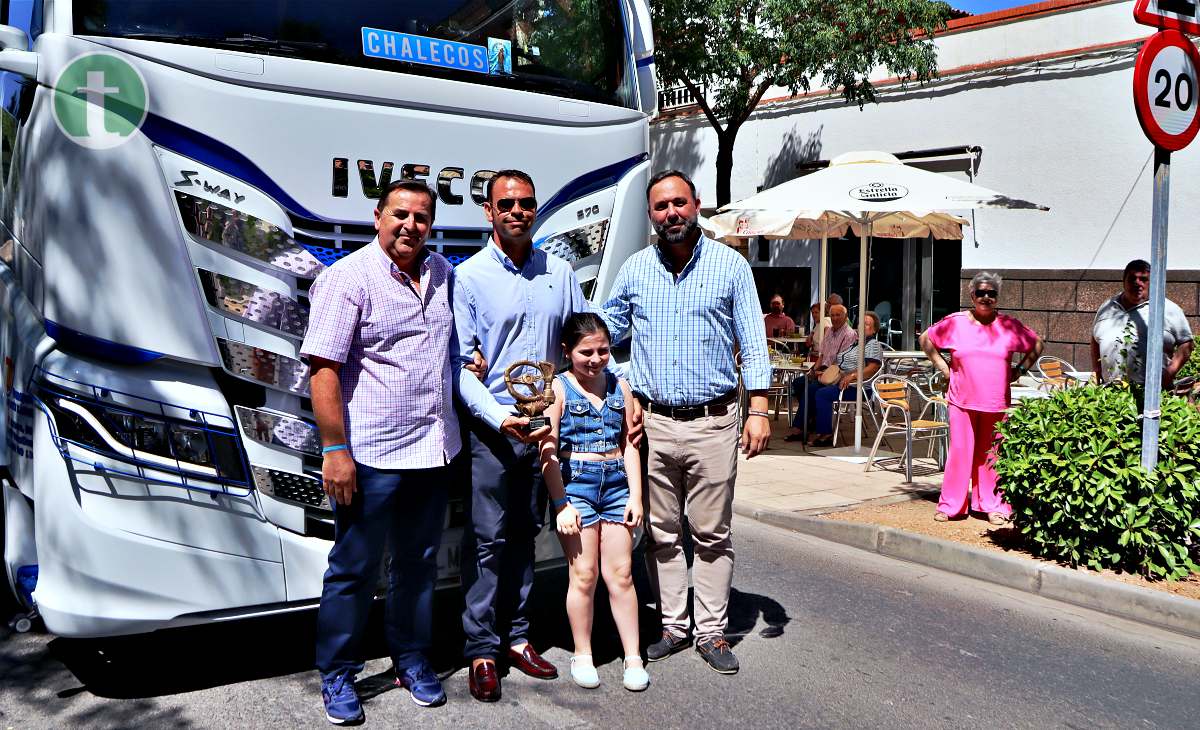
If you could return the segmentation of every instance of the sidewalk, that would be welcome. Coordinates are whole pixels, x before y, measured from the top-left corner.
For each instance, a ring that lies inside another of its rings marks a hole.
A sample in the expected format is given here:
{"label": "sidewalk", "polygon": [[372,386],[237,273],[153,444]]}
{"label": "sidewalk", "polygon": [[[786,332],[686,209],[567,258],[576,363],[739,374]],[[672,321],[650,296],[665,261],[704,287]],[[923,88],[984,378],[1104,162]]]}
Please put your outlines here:
{"label": "sidewalk", "polygon": [[[749,515],[758,510],[766,510],[810,514],[887,497],[901,499],[940,489],[942,473],[933,471],[929,461],[919,457],[914,465],[913,484],[905,485],[903,472],[890,463],[889,470],[873,468],[871,472],[864,472],[865,456],[869,452],[870,442],[864,444],[862,457],[847,455],[850,449],[843,446],[804,451],[798,442],[784,442],[782,436],[788,431],[777,422],[772,422],[775,432],[768,450],[752,459],[740,458],[733,506],[736,512]],[[881,449],[882,456],[896,456]],[[924,453],[924,445],[918,447],[918,454]]]}
{"label": "sidewalk", "polygon": [[733,506],[735,513],[758,521],[898,559],[941,569],[1190,635],[1200,637],[1200,601],[1112,580],[1082,569],[1075,570],[1021,556],[988,550],[893,527],[823,518],[815,515],[848,509],[872,500],[876,504],[905,501],[940,492],[942,474],[927,459],[916,459],[913,484],[904,484],[904,473],[890,462],[889,470],[862,471],[866,456],[851,456],[847,447],[803,451],[798,443],[785,443],[781,436],[786,430],[777,428],[769,450],[751,460],[740,459]]}

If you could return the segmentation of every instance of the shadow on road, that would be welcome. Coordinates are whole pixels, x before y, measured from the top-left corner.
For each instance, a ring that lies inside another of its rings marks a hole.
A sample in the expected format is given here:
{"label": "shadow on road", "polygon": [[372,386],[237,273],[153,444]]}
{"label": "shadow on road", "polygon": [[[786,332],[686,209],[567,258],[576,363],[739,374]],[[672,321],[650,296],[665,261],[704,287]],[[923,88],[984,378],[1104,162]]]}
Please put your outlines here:
{"label": "shadow on road", "polygon": [[[82,694],[131,701],[92,709],[103,714],[88,721],[108,725],[130,725],[149,716],[177,725],[181,718],[159,717],[164,712],[146,703],[152,698],[290,675],[310,684],[315,697],[320,685],[314,666],[316,609],[283,615],[168,630],[137,636],[99,639],[52,638],[48,643],[22,643],[6,629],[0,629],[0,643],[9,644],[0,655],[0,683],[32,700],[37,695],[67,699]],[[556,648],[570,654],[574,646],[564,607],[567,579],[565,568],[538,573],[530,599],[533,646],[541,652]],[[429,657],[438,674],[446,679],[464,666],[461,622],[462,598],[457,589],[439,591],[435,605],[435,642]],[[760,617],[766,625],[758,634],[769,639],[782,635],[789,618],[781,605],[770,598],[733,589],[730,598],[729,639],[734,645],[754,629]],[[598,666],[621,661],[624,653],[608,607],[607,592],[601,583],[597,590],[592,652]],[[634,558],[634,580],[639,599],[642,649],[659,639],[660,627],[655,598],[640,550]],[[368,660],[387,656],[382,622],[383,602],[376,602],[367,628]],[[360,677],[359,686],[365,700],[393,689],[391,670]]]}
{"label": "shadow on road", "polygon": [[61,697],[73,692],[87,691],[100,697],[126,699],[155,697],[290,674],[312,668],[316,613],[312,610],[288,615],[169,630],[136,636],[100,639],[77,639],[55,638],[48,645],[50,657],[63,665],[83,686],[58,692]]}
{"label": "shadow on road", "polygon": [[[314,663],[316,609],[284,615],[168,630],[143,635],[100,639],[55,638],[18,658],[0,653],[0,682],[27,695],[35,690],[46,690],[63,699],[85,692],[109,699],[145,699],[294,674],[310,675],[314,693],[319,689]],[[569,652],[574,648],[564,607],[567,579],[565,568],[538,573],[531,597],[531,642],[540,652],[557,647]],[[435,605],[435,642],[429,656],[435,669],[443,679],[464,666],[461,622],[462,598],[457,589],[439,591]],[[608,596],[602,585],[597,591],[593,649],[597,664],[621,660],[623,654],[608,607]],[[635,579],[640,599],[643,646],[658,639],[658,619],[640,555],[635,561]],[[366,642],[369,660],[387,656],[382,620],[382,601],[373,606]],[[367,698],[393,688],[391,671],[360,677],[359,685]],[[73,677],[62,681],[64,667]]]}
{"label": "shadow on road", "polygon": [[778,638],[784,634],[784,627],[791,621],[783,606],[769,597],[740,591],[734,588],[730,595],[726,636],[731,646],[736,646],[756,625],[760,617],[766,625],[759,631],[759,636],[766,638]]}

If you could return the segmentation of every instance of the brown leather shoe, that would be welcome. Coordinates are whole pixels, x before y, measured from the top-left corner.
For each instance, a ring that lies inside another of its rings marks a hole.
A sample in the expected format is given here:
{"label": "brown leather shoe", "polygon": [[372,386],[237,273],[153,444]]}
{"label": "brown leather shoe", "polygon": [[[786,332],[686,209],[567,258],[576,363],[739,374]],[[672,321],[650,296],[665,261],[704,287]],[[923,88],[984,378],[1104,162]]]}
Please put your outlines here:
{"label": "brown leather shoe", "polygon": [[510,665],[529,676],[541,679],[554,679],[558,677],[558,672],[555,666],[542,658],[533,648],[531,644],[526,643],[520,653],[510,647],[508,654]]}
{"label": "brown leather shoe", "polygon": [[501,698],[501,691],[500,680],[495,663],[488,659],[469,669],[468,682],[470,694],[476,699],[482,702],[495,702]]}

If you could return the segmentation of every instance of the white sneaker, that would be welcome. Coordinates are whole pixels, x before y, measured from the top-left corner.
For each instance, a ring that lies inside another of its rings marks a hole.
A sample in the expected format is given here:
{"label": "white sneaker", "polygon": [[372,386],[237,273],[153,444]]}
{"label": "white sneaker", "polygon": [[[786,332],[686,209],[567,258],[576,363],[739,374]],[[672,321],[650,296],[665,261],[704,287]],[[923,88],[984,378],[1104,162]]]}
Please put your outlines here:
{"label": "white sneaker", "polygon": [[571,657],[570,666],[570,672],[572,680],[579,686],[583,688],[590,689],[598,687],[600,683],[597,671],[594,666],[592,656],[588,654],[582,655],[575,655]]}
{"label": "white sneaker", "polygon": [[623,686],[630,691],[642,691],[647,688],[650,680],[648,673],[644,668],[640,657],[627,657],[624,661]]}

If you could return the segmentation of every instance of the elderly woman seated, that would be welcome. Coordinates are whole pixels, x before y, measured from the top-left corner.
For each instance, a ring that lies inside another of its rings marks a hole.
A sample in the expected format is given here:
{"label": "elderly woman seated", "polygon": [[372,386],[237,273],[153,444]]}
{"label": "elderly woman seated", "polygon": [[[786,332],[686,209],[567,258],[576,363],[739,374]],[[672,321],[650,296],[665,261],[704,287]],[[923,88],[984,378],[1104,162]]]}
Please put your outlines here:
{"label": "elderly woman seated", "polygon": [[[792,382],[793,396],[799,399],[804,396],[803,390],[807,389],[807,403],[811,406],[817,390],[824,386],[820,381],[822,374],[826,372],[830,366],[837,366],[838,358],[854,346],[857,340],[857,332],[849,325],[847,309],[844,305],[836,304],[829,308],[831,324],[823,334],[820,342],[818,359],[815,366],[805,378],[798,378]],[[802,439],[802,420],[805,416],[805,408],[800,408],[792,424],[792,431],[785,437],[785,441],[797,441]]]}

